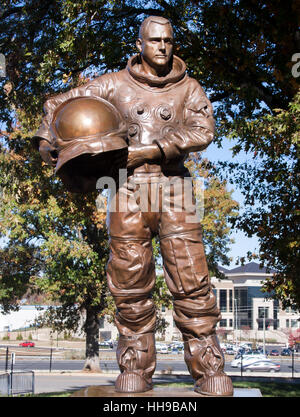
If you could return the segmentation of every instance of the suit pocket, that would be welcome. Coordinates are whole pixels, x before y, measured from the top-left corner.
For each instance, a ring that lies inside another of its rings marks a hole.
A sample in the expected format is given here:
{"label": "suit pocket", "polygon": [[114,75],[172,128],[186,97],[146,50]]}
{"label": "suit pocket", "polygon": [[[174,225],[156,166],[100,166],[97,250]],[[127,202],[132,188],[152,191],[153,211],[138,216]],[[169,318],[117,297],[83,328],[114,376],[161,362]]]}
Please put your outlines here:
{"label": "suit pocket", "polygon": [[175,236],[162,239],[162,250],[164,261],[164,266],[172,283],[170,287],[176,287],[177,291],[189,294],[201,289],[208,284],[208,272],[204,250],[200,233],[192,233],[194,234]]}

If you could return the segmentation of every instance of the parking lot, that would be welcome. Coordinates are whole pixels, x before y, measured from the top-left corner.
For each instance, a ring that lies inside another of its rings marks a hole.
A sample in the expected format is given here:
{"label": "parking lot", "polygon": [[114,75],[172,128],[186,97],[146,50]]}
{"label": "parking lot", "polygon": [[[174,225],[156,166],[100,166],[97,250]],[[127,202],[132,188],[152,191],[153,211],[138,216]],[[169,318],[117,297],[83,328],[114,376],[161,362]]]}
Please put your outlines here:
{"label": "parking lot", "polygon": [[[65,347],[42,346],[36,343],[34,347],[28,346],[23,347],[16,344],[0,345],[0,371],[10,370],[12,365],[12,354],[14,358],[13,370],[32,370],[46,372],[52,372],[56,371],[65,372],[69,371],[73,372],[82,370],[84,365],[85,355],[84,344],[80,343]],[[244,353],[239,365],[233,366],[233,362],[238,356],[238,350],[232,351],[231,346],[222,346],[224,351],[225,363],[225,370],[228,374],[237,375],[241,375],[247,373],[255,375],[266,374],[273,371],[275,376],[295,377],[296,378],[300,376],[300,358],[298,353],[290,354],[290,356],[281,356],[282,348],[276,348],[279,352],[279,356],[267,355],[267,363],[273,362],[279,365],[279,367],[270,366],[270,369],[259,369],[258,364],[253,367],[249,366],[261,359],[258,352],[252,351],[252,355],[250,349]],[[183,347],[182,342],[174,342],[170,344],[158,342],[156,347],[157,349],[157,365],[156,369],[158,373],[167,374],[189,374],[184,360]],[[119,372],[118,365],[116,359],[116,343],[99,343],[99,359],[100,367],[103,372]],[[275,349],[273,345],[268,345],[266,351],[270,352]],[[253,359],[251,364],[246,360],[248,356]]]}

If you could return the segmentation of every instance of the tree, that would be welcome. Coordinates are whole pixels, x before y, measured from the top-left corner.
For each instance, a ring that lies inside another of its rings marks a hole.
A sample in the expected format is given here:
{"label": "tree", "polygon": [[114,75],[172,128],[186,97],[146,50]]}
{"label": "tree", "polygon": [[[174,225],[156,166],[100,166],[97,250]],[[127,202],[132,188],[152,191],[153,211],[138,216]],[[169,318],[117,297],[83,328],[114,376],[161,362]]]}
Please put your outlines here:
{"label": "tree", "polygon": [[206,256],[210,272],[209,274],[222,278],[223,274],[219,272],[218,264],[229,265],[230,261],[228,254],[233,239],[230,238],[231,230],[229,219],[234,218],[238,215],[239,204],[232,198],[232,191],[228,190],[227,180],[221,181],[219,177],[214,174],[214,169],[210,162],[196,153],[191,155],[186,165],[190,172],[194,181],[201,180],[202,184],[198,187],[194,187],[195,195],[198,202],[199,213],[202,218],[201,222],[203,231],[203,239],[206,250]]}
{"label": "tree", "polygon": [[194,73],[199,75],[206,88],[211,90],[211,100],[215,102],[217,122],[217,139],[221,144],[224,136],[232,140],[233,158],[241,151],[247,152],[252,162],[246,164],[228,163],[216,164],[216,175],[228,180],[243,192],[245,199],[245,211],[238,216],[232,219],[232,226],[245,232],[248,237],[255,235],[259,238],[260,249],[258,254],[249,254],[250,258],[254,255],[260,262],[261,266],[277,270],[276,274],[266,282],[265,290],[273,293],[276,298],[282,301],[284,307],[291,306],[300,309],[299,256],[299,230],[297,226],[299,222],[298,200],[299,190],[299,162],[298,158],[299,136],[299,83],[292,73],[292,58],[300,46],[299,17],[299,4],[293,0],[288,2],[263,0],[255,1],[248,0],[234,2],[221,0],[211,1],[192,2],[199,5],[199,10],[193,9],[194,22],[192,30],[186,30],[190,45],[180,52],[188,54],[193,49],[188,61]]}
{"label": "tree", "polygon": [[[299,187],[299,162],[298,158],[299,134],[299,82],[292,74],[292,57],[299,49],[300,44],[299,19],[299,4],[293,0],[288,2],[262,0],[256,1],[247,0],[234,2],[218,0],[213,2],[202,2],[190,41],[195,50],[191,57],[196,72],[200,70],[205,84],[212,89],[211,99],[216,101],[217,129],[220,145],[223,137],[230,138],[232,142],[233,158],[241,151],[247,152],[250,162],[242,164],[230,162],[217,164],[215,173],[220,177],[228,180],[242,191],[245,198],[245,211],[238,216],[232,219],[232,226],[245,232],[248,237],[255,235],[259,238],[260,249],[258,254],[249,254],[250,258],[254,256],[259,260],[261,265],[278,272],[265,283],[265,290],[274,294],[274,297],[282,301],[284,307],[291,306],[300,309],[299,256],[299,230],[297,226],[299,219],[298,203]],[[199,54],[201,65],[197,65]]]}
{"label": "tree", "polygon": [[8,239],[1,252],[1,302],[7,312],[11,308],[16,308],[19,301],[27,289],[42,292],[57,306],[47,311],[48,319],[55,330],[70,329],[77,330],[81,322],[80,317],[85,314],[84,328],[86,335],[86,359],[85,368],[95,370],[99,368],[98,353],[99,316],[110,305],[107,293],[105,267],[108,257],[108,244],[106,230],[104,226],[105,214],[97,212],[95,202],[96,192],[89,195],[73,195],[65,190],[61,184],[53,175],[51,171],[30,148],[30,144],[24,138],[26,121],[20,118],[21,128],[17,128],[8,136],[10,149],[2,148],[1,159],[1,178],[2,200],[0,211],[1,224],[0,235]]}
{"label": "tree", "polygon": [[[224,173],[227,167],[232,183],[238,184],[245,197],[246,210],[232,223],[246,232],[249,237],[255,234],[259,237],[260,245],[259,260],[268,268],[277,270],[276,274],[267,280],[264,286],[264,290],[275,294],[277,299],[281,300],[284,307],[291,306],[295,308],[300,306],[300,285],[299,274],[300,270],[299,235],[299,167],[298,150],[300,135],[300,92],[290,104],[287,110],[279,110],[262,118],[250,121],[246,119],[238,128],[238,132],[248,137],[248,147],[254,154],[253,163],[236,164],[230,163],[220,164]],[[260,201],[260,205],[254,205],[255,201]],[[233,134],[238,135],[237,131],[233,129]]]}
{"label": "tree", "polygon": [[[217,132],[216,139],[221,144],[223,137],[229,135],[233,138],[236,152],[242,150],[258,152],[262,149],[259,130],[254,136],[249,136],[247,129],[241,129],[247,123],[255,123],[265,117],[274,116],[274,108],[281,108],[286,111],[298,88],[296,80],[291,75],[292,55],[299,50],[298,7],[295,1],[243,0],[233,2],[228,0],[180,1],[124,1],[120,2],[99,0],[71,1],[30,0],[24,1],[2,1],[0,12],[0,48],[6,59],[7,78],[0,79],[1,165],[1,185],[5,196],[1,215],[5,222],[1,230],[3,237],[9,229],[9,236],[3,257],[6,267],[17,256],[24,266],[22,274],[15,275],[15,286],[19,292],[7,288],[2,275],[2,291],[8,307],[12,295],[19,296],[37,273],[33,264],[42,269],[43,255],[55,253],[55,240],[68,244],[70,239],[70,250],[78,251],[81,278],[85,272],[90,279],[90,265],[82,259],[86,253],[94,259],[105,259],[106,248],[98,244],[102,235],[94,208],[94,196],[87,196],[82,199],[69,195],[52,175],[51,170],[40,163],[39,155],[31,150],[30,140],[41,120],[43,104],[48,97],[80,84],[87,77],[93,77],[107,71],[123,68],[129,55],[134,54],[138,23],[149,14],[163,15],[171,20],[177,41],[175,53],[186,61],[189,73],[200,82],[215,106]],[[208,256],[212,271],[219,260],[226,261],[222,257],[221,240],[216,240],[217,257],[213,249]],[[48,204],[58,210],[61,220],[56,224],[51,213],[47,213]],[[236,166],[237,183],[242,184],[243,171]],[[277,223],[264,222],[266,236]],[[278,199],[284,201],[284,189],[278,186]],[[207,224],[221,226],[221,222],[210,219]],[[71,259],[65,254],[58,259],[68,263]],[[249,219],[255,219],[256,214],[249,207]],[[246,227],[248,223],[235,220],[238,227]],[[25,248],[24,256],[20,257],[20,248]],[[276,248],[270,245],[270,253],[274,254]],[[271,187],[265,187],[266,193],[273,192]],[[39,243],[46,245],[42,252]],[[268,175],[263,178],[268,185]],[[296,282],[292,275],[289,282]],[[99,284],[104,294],[105,287]],[[295,290],[289,287],[287,293]],[[55,230],[51,236],[52,226]]]}
{"label": "tree", "polygon": [[290,332],[289,335],[288,339],[289,347],[294,349],[298,349],[299,348],[300,340],[300,329],[298,329],[293,332]]}

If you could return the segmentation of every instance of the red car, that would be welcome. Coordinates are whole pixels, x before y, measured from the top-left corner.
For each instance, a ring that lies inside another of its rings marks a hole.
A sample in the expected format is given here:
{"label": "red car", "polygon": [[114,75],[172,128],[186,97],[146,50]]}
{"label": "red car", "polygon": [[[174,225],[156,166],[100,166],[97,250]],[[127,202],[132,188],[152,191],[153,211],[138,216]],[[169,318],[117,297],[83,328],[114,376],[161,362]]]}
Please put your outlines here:
{"label": "red car", "polygon": [[270,356],[279,356],[279,351],[275,349],[273,349],[272,351],[271,349]]}
{"label": "red car", "polygon": [[27,341],[20,343],[19,346],[26,347],[34,347],[35,345],[35,343],[30,341]]}

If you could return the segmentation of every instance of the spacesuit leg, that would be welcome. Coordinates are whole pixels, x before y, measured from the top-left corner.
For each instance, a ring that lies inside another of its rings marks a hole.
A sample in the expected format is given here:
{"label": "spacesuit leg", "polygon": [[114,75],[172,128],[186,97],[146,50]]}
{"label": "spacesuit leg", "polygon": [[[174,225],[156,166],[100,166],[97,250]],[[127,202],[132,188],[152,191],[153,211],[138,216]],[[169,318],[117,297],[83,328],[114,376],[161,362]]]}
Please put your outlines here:
{"label": "spacesuit leg", "polygon": [[203,249],[202,241],[200,232],[196,230],[185,234],[169,236],[161,239],[161,249],[164,262],[164,267],[166,282],[174,298],[174,320],[178,329],[182,332],[185,349],[185,360],[191,374],[195,381],[195,391],[207,395],[232,396],[232,383],[230,379],[224,372],[224,358],[216,334],[216,325],[221,316],[211,287]]}
{"label": "spacesuit leg", "polygon": [[117,359],[121,373],[117,378],[115,386],[118,392],[143,392],[152,388],[152,382],[151,378],[155,370],[156,363],[154,329],[155,331],[156,314],[155,307],[150,295],[155,283],[155,266],[152,254],[152,247],[151,240],[134,240],[118,238],[111,238],[110,244],[111,252],[107,268],[108,285],[117,307],[115,322],[120,334],[117,350]]}
{"label": "spacesuit leg", "polygon": [[[224,373],[224,358],[216,334],[216,326],[221,317],[211,286],[202,240],[201,224],[187,221],[187,215],[193,215],[195,210],[192,203],[188,208],[183,206],[181,210],[177,210],[180,203],[180,185],[174,193],[170,192],[166,195],[177,204],[177,209],[173,211],[171,203],[162,214],[160,232],[161,252],[163,257],[165,278],[169,289],[174,298],[174,310],[173,314],[176,325],[182,333],[185,347],[185,360],[189,370],[195,381],[195,391],[202,394],[211,395],[230,396],[233,392],[231,379]],[[178,178],[174,180],[180,184],[183,180]]]}

